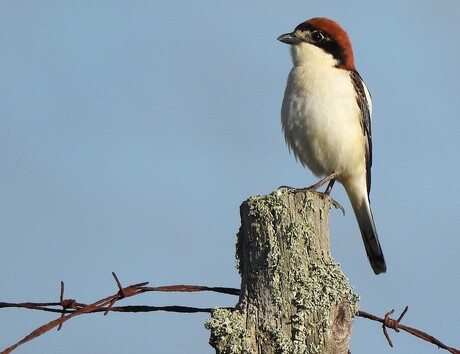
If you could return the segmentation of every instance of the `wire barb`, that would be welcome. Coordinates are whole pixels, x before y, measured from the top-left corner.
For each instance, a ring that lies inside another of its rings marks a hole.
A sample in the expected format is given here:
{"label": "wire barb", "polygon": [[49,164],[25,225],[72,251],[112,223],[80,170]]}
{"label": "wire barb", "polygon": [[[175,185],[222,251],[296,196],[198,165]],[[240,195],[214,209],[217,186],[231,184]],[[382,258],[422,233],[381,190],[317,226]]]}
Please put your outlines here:
{"label": "wire barb", "polygon": [[[66,308],[64,304],[64,282],[62,281],[59,283],[61,284],[60,289],[60,304],[62,305],[63,311],[61,314],[60,318],[62,319],[64,317]],[[57,329],[57,331],[60,331],[63,325],[63,323],[60,323]]]}
{"label": "wire barb", "polygon": [[[113,305],[118,301],[131,296],[146,292],[199,292],[208,291],[238,296],[241,293],[239,289],[224,287],[212,287],[192,285],[178,285],[151,287],[147,287],[148,282],[143,282],[123,287],[116,274],[112,271],[112,275],[117,283],[118,292],[115,294],[90,304],[79,303],[73,299],[64,299],[64,282],[61,281],[59,302],[43,303],[34,303],[30,302],[22,303],[12,303],[0,302],[0,309],[9,307],[22,308],[58,313],[60,317],[36,329],[17,343],[2,351],[0,354],[8,354],[21,345],[38,337],[56,327],[60,329],[65,321],[82,314],[103,312],[105,316],[109,311],[120,312],[129,312],[133,313],[142,312],[164,311],[180,313],[192,313],[203,312],[208,313],[213,310],[210,308],[200,308],[181,306],[121,306],[117,307]],[[394,310],[387,312],[383,319],[363,311],[358,311],[357,316],[366,318],[382,323],[384,333],[390,345],[393,346],[386,328],[392,328],[398,333],[400,329],[449,351],[451,353],[460,354],[460,350],[447,346],[432,336],[419,330],[400,324],[400,322],[408,310],[407,306],[396,321],[390,317],[394,312]],[[234,310],[234,308],[225,308],[229,310]]]}
{"label": "wire barb", "polygon": [[385,314],[384,318],[379,317],[371,314],[364,311],[359,310],[357,316],[361,317],[382,323],[383,332],[390,346],[393,347],[393,344],[389,336],[387,329],[388,328],[394,329],[397,333],[398,331],[403,330],[421,339],[436,345],[440,348],[444,349],[454,354],[460,354],[460,350],[446,345],[434,337],[424,332],[414,328],[400,324],[400,322],[409,309],[407,305],[397,320],[391,319],[390,316],[394,313],[394,309],[390,311]]}

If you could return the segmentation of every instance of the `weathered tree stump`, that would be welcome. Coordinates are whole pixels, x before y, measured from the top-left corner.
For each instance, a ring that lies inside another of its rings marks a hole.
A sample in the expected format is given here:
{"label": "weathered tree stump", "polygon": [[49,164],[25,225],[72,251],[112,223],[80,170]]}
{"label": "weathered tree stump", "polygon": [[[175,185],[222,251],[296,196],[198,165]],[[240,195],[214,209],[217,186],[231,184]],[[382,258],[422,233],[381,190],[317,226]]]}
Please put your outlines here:
{"label": "weathered tree stump", "polygon": [[347,354],[351,337],[352,319],[357,310],[358,296],[354,294],[345,277],[334,260],[330,257],[329,240],[329,214],[331,203],[328,198],[311,192],[294,192],[287,190],[280,190],[265,196],[251,197],[240,206],[242,224],[238,233],[237,250],[237,263],[242,278],[240,298],[235,310],[214,309],[211,317],[205,325],[211,332],[210,343],[218,354],[241,353],[267,354],[276,353],[312,353]]}

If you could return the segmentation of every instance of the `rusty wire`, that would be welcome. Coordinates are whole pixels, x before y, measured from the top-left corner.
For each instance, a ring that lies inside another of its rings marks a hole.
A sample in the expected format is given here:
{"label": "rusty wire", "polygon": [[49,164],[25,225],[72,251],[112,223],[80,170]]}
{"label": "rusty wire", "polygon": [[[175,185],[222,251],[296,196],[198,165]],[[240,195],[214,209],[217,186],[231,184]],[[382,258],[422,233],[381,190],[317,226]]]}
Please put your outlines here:
{"label": "rusty wire", "polygon": [[407,305],[397,320],[391,319],[390,316],[394,313],[394,309],[390,311],[385,314],[384,318],[379,317],[371,314],[364,311],[359,310],[357,316],[365,318],[382,323],[383,332],[390,346],[393,347],[393,344],[388,333],[387,328],[391,328],[397,332],[401,329],[419,338],[436,345],[440,348],[444,349],[452,353],[456,354],[460,354],[460,350],[446,345],[434,337],[424,332],[414,328],[400,324],[400,322],[409,309]]}
{"label": "rusty wire", "polygon": [[[212,309],[203,309],[181,306],[166,306],[162,307],[144,306],[136,306],[114,307],[113,305],[119,300],[142,293],[151,291],[170,292],[187,292],[210,291],[227,294],[237,295],[240,290],[229,288],[200,286],[190,285],[178,285],[158,287],[147,287],[148,282],[144,282],[123,287],[115,273],[111,272],[119,289],[117,293],[95,302],[91,304],[85,304],[79,303],[72,299],[64,299],[64,283],[61,281],[60,302],[51,303],[10,303],[0,302],[0,308],[14,307],[17,308],[23,308],[60,313],[60,317],[34,330],[28,335],[18,342],[4,350],[0,354],[8,354],[21,345],[32,340],[56,327],[60,330],[64,322],[76,316],[87,313],[102,312],[106,315],[109,311],[124,312],[137,312],[164,311],[188,313],[201,312],[210,312]],[[54,307],[63,307],[61,309]]]}
{"label": "rusty wire", "polygon": [[[60,317],[36,329],[21,340],[3,351],[0,354],[9,354],[19,346],[36,338],[56,327],[60,330],[64,322],[78,315],[90,313],[98,313],[103,312],[105,316],[110,312],[145,312],[162,311],[184,313],[194,313],[201,312],[210,313],[213,308],[200,308],[184,306],[149,306],[145,305],[123,306],[114,306],[117,301],[146,292],[195,292],[208,291],[232,295],[240,295],[240,289],[221,287],[213,287],[190,285],[179,285],[152,287],[148,287],[148,282],[139,283],[123,287],[116,274],[112,272],[119,291],[115,294],[90,304],[86,304],[80,303],[73,299],[64,299],[64,283],[61,282],[59,302],[39,303],[26,302],[24,303],[14,303],[0,302],[0,308],[22,308],[50,312],[59,313]],[[434,344],[455,354],[460,354],[459,350],[452,347],[449,347],[430,335],[417,329],[400,324],[401,320],[407,311],[407,307],[396,321],[390,317],[395,312],[393,310],[387,313],[383,319],[363,311],[358,311],[357,316],[380,322],[382,325],[384,334],[387,339],[390,346],[393,347],[393,345],[386,328],[394,329],[397,333],[401,329],[417,337]]]}

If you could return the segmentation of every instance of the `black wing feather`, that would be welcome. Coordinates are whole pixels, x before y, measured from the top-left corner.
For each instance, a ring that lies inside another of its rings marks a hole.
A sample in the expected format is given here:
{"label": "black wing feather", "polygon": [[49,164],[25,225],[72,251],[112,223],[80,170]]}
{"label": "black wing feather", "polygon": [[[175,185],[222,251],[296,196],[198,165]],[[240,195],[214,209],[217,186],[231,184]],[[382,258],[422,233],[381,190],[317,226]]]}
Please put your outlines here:
{"label": "black wing feather", "polygon": [[[365,146],[366,172],[367,188],[368,194],[370,193],[371,183],[372,150],[371,120],[371,113],[370,104],[366,95],[366,89],[365,85],[361,77],[357,71],[351,71],[350,74],[353,84],[357,93],[357,103],[362,113],[361,118],[361,124],[365,138]],[[368,91],[369,95],[370,96],[369,89]]]}

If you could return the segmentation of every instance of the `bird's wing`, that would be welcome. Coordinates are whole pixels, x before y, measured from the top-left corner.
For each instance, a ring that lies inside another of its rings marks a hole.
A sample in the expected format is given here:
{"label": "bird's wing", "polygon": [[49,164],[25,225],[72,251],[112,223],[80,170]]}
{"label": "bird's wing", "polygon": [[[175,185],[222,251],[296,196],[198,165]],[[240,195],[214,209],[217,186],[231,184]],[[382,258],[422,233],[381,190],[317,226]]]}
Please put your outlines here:
{"label": "bird's wing", "polygon": [[357,71],[351,71],[350,74],[353,84],[357,93],[357,103],[362,113],[361,116],[361,124],[363,131],[365,139],[365,148],[366,170],[367,190],[369,195],[371,184],[371,177],[372,155],[372,145],[371,124],[372,106],[371,97],[370,93],[361,77]]}

